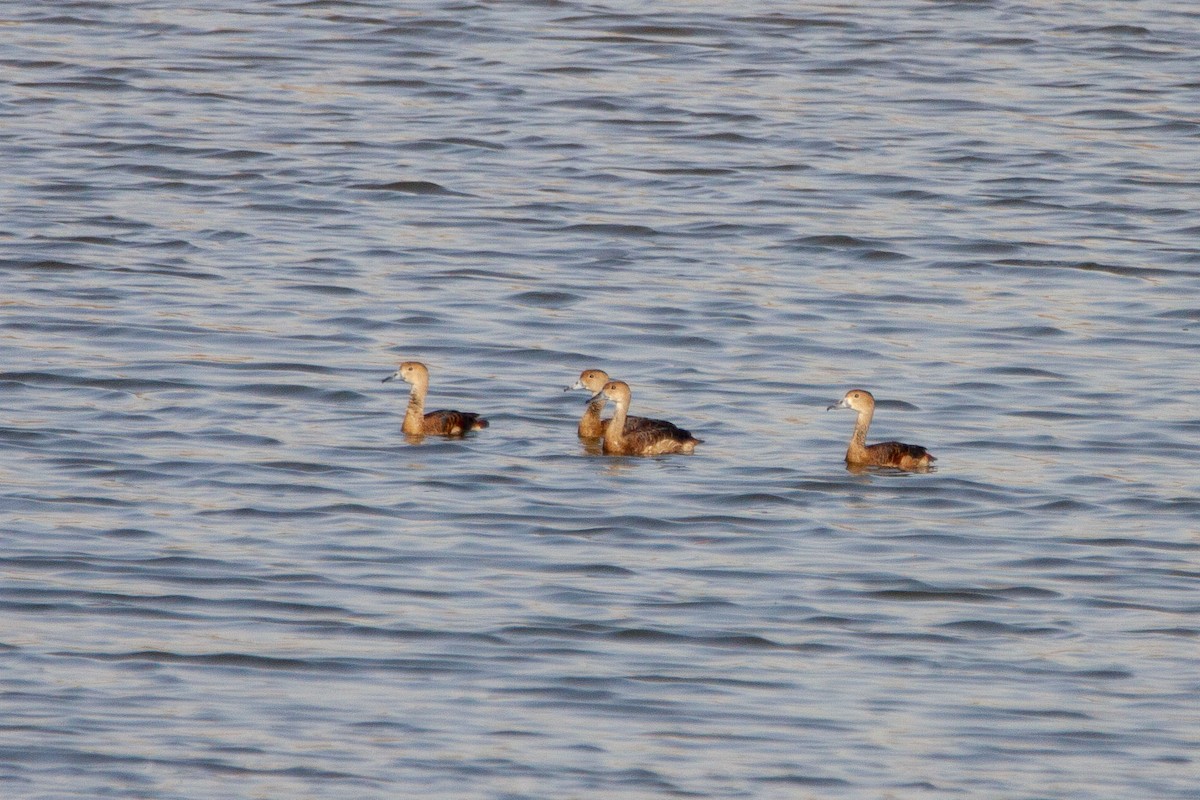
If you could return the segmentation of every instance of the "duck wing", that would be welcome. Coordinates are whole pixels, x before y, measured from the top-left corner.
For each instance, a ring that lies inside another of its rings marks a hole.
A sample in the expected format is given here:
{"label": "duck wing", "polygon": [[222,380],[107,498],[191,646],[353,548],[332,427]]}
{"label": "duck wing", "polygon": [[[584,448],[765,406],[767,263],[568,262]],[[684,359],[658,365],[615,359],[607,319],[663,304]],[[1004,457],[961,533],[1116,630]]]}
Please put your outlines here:
{"label": "duck wing", "polygon": [[901,466],[906,460],[917,461],[925,457],[931,462],[936,459],[922,446],[914,445],[893,441],[871,444],[867,448],[872,463],[887,466]]}
{"label": "duck wing", "polygon": [[625,446],[630,452],[644,454],[662,454],[676,452],[690,453],[695,446],[701,442],[688,431],[668,422],[660,420],[648,420],[656,425],[649,425],[631,430],[628,424],[623,434]]}
{"label": "duck wing", "polygon": [[[636,431],[649,430],[681,430],[671,422],[664,420],[655,419],[633,416],[627,416],[623,434],[627,435]],[[607,418],[601,421],[601,431],[605,430],[612,418]],[[688,434],[684,430],[683,433]]]}
{"label": "duck wing", "polygon": [[426,434],[455,435],[461,435],[468,431],[488,428],[489,422],[476,413],[453,410],[437,410],[424,415],[424,429]]}

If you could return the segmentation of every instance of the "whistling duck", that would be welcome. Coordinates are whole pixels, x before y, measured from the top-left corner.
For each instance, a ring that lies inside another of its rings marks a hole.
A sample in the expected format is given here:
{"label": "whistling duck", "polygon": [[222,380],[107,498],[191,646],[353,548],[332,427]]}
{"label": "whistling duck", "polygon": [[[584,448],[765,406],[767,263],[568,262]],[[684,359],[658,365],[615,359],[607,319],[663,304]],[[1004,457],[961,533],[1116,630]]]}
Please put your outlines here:
{"label": "whistling duck", "polygon": [[409,401],[402,426],[402,430],[405,434],[414,435],[426,434],[456,436],[462,435],[469,431],[487,428],[490,424],[477,413],[443,410],[424,413],[424,403],[429,383],[429,371],[423,363],[413,361],[401,363],[397,371],[382,380],[386,382],[398,377],[412,385]]}
{"label": "whistling duck", "polygon": [[691,433],[665,421],[663,426],[632,430],[626,427],[627,413],[631,398],[631,389],[624,381],[609,381],[588,401],[593,404],[603,397],[614,402],[616,411],[604,430],[603,453],[611,455],[656,455],[672,453],[690,454],[701,440],[693,437]]}
{"label": "whistling duck", "polygon": [[[579,437],[585,439],[597,439],[603,436],[610,419],[601,419],[601,413],[607,399],[601,394],[597,394],[611,378],[605,371],[597,369],[588,369],[581,372],[579,379],[565,390],[587,389],[594,394],[587,404],[577,429]],[[638,430],[654,428],[673,428],[672,422],[635,416],[627,416],[624,428],[626,433]]]}
{"label": "whistling duck", "polygon": [[935,459],[924,447],[892,441],[866,445],[866,438],[875,408],[875,401],[871,392],[861,389],[852,389],[838,402],[829,406],[827,410],[838,409],[850,409],[857,412],[857,420],[845,458],[849,466],[885,466],[908,470],[920,470],[928,468]]}

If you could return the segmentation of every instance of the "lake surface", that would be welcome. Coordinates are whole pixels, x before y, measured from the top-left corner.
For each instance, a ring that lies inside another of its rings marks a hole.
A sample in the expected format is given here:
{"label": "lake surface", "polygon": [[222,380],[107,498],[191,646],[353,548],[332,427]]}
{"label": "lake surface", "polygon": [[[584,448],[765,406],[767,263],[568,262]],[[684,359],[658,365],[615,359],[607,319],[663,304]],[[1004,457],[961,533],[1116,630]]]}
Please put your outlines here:
{"label": "lake surface", "polygon": [[[580,3],[575,0],[500,3],[359,1],[235,3],[77,2],[0,5],[0,613],[0,795],[6,798],[1196,798],[1200,781],[1200,68],[1200,10],[1191,2]],[[586,394],[561,391],[591,366],[633,385],[632,413],[672,419],[704,440],[692,457],[604,458],[574,435]],[[871,438],[922,443],[939,457],[933,473],[848,472],[842,460],[854,415],[824,409],[856,386],[880,399]],[[492,427],[462,440],[409,441],[399,432],[407,386],[380,381],[408,358],[430,365],[430,406],[486,412]]]}

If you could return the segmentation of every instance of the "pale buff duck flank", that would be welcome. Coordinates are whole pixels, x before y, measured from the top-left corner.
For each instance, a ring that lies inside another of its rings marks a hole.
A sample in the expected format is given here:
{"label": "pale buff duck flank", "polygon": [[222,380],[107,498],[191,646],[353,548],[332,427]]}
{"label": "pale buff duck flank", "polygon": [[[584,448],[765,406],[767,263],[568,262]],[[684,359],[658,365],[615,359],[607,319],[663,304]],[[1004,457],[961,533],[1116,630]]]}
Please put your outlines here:
{"label": "pale buff duck flank", "polygon": [[402,431],[406,434],[417,436],[426,434],[437,435],[460,436],[469,431],[487,428],[489,423],[477,413],[443,410],[424,413],[424,403],[428,391],[429,375],[427,367],[419,362],[403,362],[395,373],[383,379],[383,383],[399,377],[412,386],[409,401],[402,426]]}
{"label": "pale buff duck flank", "polygon": [[867,432],[871,423],[875,407],[875,400],[870,392],[860,389],[852,389],[838,402],[829,406],[827,410],[838,409],[850,409],[857,412],[857,420],[845,458],[847,464],[854,466],[883,466],[909,470],[926,470],[935,459],[924,447],[892,441],[866,445]]}
{"label": "pale buff duck flank", "polygon": [[602,396],[615,403],[616,411],[604,429],[603,452],[610,455],[656,455],[674,453],[690,454],[701,440],[695,438],[687,431],[662,420],[668,427],[658,427],[635,430],[627,429],[626,424],[631,395],[630,387],[623,381],[608,381],[597,394],[590,399],[589,403],[597,402]]}
{"label": "pale buff duck flank", "polygon": [[[582,371],[577,381],[564,390],[586,389],[593,393],[585,408],[577,429],[580,438],[589,439],[598,439],[604,435],[604,431],[612,419],[601,419],[601,413],[606,400],[601,391],[610,380],[609,374],[600,369],[587,369]],[[624,427],[624,433],[656,428],[673,428],[676,427],[667,421],[627,415]]]}

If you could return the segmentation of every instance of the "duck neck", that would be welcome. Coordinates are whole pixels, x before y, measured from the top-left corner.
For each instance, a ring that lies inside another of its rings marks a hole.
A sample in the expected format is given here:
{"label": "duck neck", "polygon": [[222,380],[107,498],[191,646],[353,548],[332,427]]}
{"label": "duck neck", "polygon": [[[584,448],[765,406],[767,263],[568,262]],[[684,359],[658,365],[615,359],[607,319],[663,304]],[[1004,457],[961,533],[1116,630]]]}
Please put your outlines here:
{"label": "duck neck", "polygon": [[424,403],[428,385],[421,383],[414,383],[411,390],[409,400],[402,427],[403,432],[409,434],[420,434],[424,432]]}
{"label": "duck neck", "polygon": [[857,455],[863,455],[866,451],[866,442],[868,431],[873,415],[873,409],[867,409],[869,410],[859,411],[855,427],[851,437],[847,453],[847,458],[849,459]]}
{"label": "duck neck", "polygon": [[578,430],[579,436],[590,437],[600,436],[603,432],[601,428],[601,416],[602,410],[605,404],[604,398],[594,402],[588,403],[579,424]]}
{"label": "duck neck", "polygon": [[626,404],[615,400],[615,409],[614,414],[608,425],[605,434],[606,447],[620,444],[623,440],[623,433],[626,421],[627,409]]}

